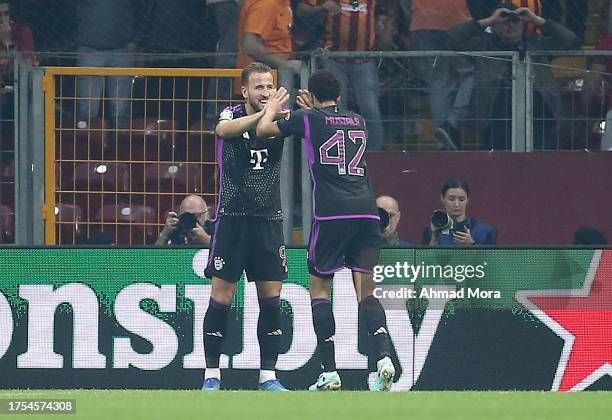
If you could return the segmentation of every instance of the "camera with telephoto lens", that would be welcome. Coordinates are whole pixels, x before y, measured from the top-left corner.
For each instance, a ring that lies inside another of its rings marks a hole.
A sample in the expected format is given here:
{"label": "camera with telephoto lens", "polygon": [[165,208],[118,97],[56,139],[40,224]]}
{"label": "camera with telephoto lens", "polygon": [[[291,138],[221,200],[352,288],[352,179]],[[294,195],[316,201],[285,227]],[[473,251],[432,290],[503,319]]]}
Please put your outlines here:
{"label": "camera with telephoto lens", "polygon": [[431,223],[435,231],[436,230],[449,230],[453,228],[453,220],[445,211],[441,210],[434,210],[431,217]]}
{"label": "camera with telephoto lens", "polygon": [[390,220],[390,216],[388,212],[384,209],[379,207],[376,209],[378,210],[378,214],[380,218],[380,227],[381,233],[388,227]]}
{"label": "camera with telephoto lens", "polygon": [[198,221],[194,213],[184,212],[178,216],[178,223],[175,230],[169,238],[172,245],[184,245],[189,243],[188,233],[197,226],[201,226],[208,235],[213,236],[214,232],[214,224],[208,219],[202,226]]}

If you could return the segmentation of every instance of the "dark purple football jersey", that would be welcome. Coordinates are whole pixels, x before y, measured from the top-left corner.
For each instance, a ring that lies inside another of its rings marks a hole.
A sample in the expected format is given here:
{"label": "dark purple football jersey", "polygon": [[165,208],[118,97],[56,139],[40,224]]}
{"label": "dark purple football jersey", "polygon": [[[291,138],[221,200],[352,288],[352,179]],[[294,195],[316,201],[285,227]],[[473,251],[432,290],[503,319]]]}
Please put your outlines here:
{"label": "dark purple football jersey", "polygon": [[356,113],[340,111],[336,105],[319,109],[315,108],[295,111],[286,119],[278,121],[278,126],[284,136],[292,134],[304,138],[313,184],[313,203],[315,219],[326,220],[356,218],[366,218],[379,219],[374,194],[369,178],[364,155],[367,145],[367,131],[364,119]]}
{"label": "dark purple football jersey", "polygon": [[[281,208],[280,187],[280,165],[283,149],[284,139],[262,139],[257,137],[256,130],[252,129],[236,138],[216,138],[217,156],[220,176],[219,203],[217,211],[217,216],[249,216],[262,217],[272,220],[279,220],[283,217]],[[219,121],[235,119],[247,115],[244,104],[226,107],[221,113]]]}

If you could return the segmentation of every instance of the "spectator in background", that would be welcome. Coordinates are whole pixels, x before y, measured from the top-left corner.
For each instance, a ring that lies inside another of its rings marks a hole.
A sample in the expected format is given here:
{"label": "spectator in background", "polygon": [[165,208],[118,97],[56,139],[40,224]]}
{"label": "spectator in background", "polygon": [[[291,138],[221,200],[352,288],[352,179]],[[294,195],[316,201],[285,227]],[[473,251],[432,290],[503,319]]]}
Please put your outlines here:
{"label": "spectator in background", "polygon": [[[592,101],[595,96],[602,105],[606,103],[606,122],[601,141],[601,151],[612,151],[612,98],[611,79],[610,74],[612,74],[612,56],[601,56],[593,58],[590,71],[585,74],[583,94],[582,99],[583,105],[587,110]],[[595,49],[599,51],[612,51],[612,34],[609,34],[601,39]]]}
{"label": "spectator in background", "polygon": [[[212,68],[212,63],[209,57],[199,56],[193,53],[207,53],[214,52],[217,38],[211,28],[212,22],[206,20],[202,0],[148,0],[142,16],[144,30],[143,39],[143,49],[147,54],[147,66],[165,68]],[[205,88],[203,79],[195,77],[147,77],[146,94],[148,98],[163,98],[175,100],[147,101],[145,112],[149,118],[170,120],[175,122],[180,128],[202,119],[202,110],[198,101],[188,101],[188,99],[200,98]],[[234,27],[222,26],[221,31],[235,31]]]}
{"label": "spectator in background", "polygon": [[[206,7],[212,13],[217,27],[218,39],[215,50],[214,68],[234,68],[236,63],[236,55],[238,50],[237,39],[237,30],[239,22],[240,12],[240,8],[237,0],[206,0]],[[232,98],[232,88],[231,81],[226,78],[209,78],[206,90],[206,99],[210,100],[219,101],[207,107],[206,112],[206,117],[210,119],[214,118],[229,104],[228,100]]]}
{"label": "spectator in background", "polygon": [[[176,55],[197,52],[213,52],[218,39],[211,30],[210,22],[206,21],[202,0],[147,0],[143,18],[146,31],[143,43],[145,52],[155,54],[166,54],[170,57],[156,57],[152,60],[153,64],[159,64],[165,67],[175,67],[179,65],[186,67],[193,67],[197,65],[203,67],[206,63],[193,57],[182,57]],[[219,31],[231,31],[235,29],[228,26],[231,22],[226,22]]]}
{"label": "spectator in background", "polygon": [[[573,33],[554,21],[548,20],[536,15],[529,8],[518,8],[510,1],[498,5],[494,13],[487,18],[462,24],[450,30],[449,35],[453,48],[469,51],[519,51],[524,59],[525,51],[555,51],[576,48],[579,44],[579,40]],[[508,60],[483,60],[477,60],[478,71],[477,94],[473,96],[473,107],[478,119],[484,123],[480,128],[485,140],[480,145],[485,149],[509,150],[511,146],[512,104],[512,62]],[[557,89],[550,89],[555,83],[548,65],[534,65],[533,70],[535,75],[534,84],[534,145],[535,149],[548,149],[555,148],[555,136],[560,105],[560,98]],[[540,35],[527,35],[526,30],[527,23],[532,23],[543,33]]]}
{"label": "spectator in background", "polygon": [[[211,238],[210,234],[203,228],[210,219],[209,214],[209,210],[205,201],[200,196],[194,195],[189,195],[181,202],[178,214],[172,211],[168,213],[164,226],[155,244],[158,246],[173,245],[210,244]],[[196,226],[187,232],[181,232],[179,241],[175,241],[177,228],[179,225],[179,216],[185,213],[190,213],[194,215],[197,221]]]}
{"label": "spectator in background", "polygon": [[607,17],[607,23],[606,30],[607,28],[607,33],[612,33],[612,0],[608,0],[610,1],[605,1],[602,3],[601,12],[601,16]]}
{"label": "spectator in background", "polygon": [[[500,0],[468,0],[469,7],[472,15],[475,20],[483,19],[490,16],[495,10]],[[527,7],[538,16],[543,15],[543,1],[546,2],[546,0],[511,0],[509,1],[518,7]],[[537,33],[536,27],[529,23],[528,28],[530,34],[534,34]]]}
{"label": "spectator in background", "polygon": [[595,228],[590,226],[583,226],[577,229],[574,235],[574,245],[595,246],[603,246],[607,245],[607,241],[605,237],[602,232]]}
{"label": "spectator in background", "polygon": [[3,49],[0,59],[0,96],[2,94],[0,114],[0,118],[4,119],[13,117],[14,113],[14,97],[13,93],[14,85],[14,66],[13,53],[19,53],[22,58],[31,61],[34,66],[38,64],[36,56],[34,53],[34,41],[32,33],[29,27],[22,23],[16,22],[11,19],[11,6],[9,1],[0,1],[0,39]]}
{"label": "spectator in background", "polygon": [[588,12],[588,0],[542,0],[543,6],[542,16],[563,24],[579,38],[581,45],[584,41],[587,26]]}
{"label": "spectator in background", "polygon": [[385,195],[377,197],[376,201],[377,207],[386,211],[389,217],[389,222],[387,227],[383,231],[383,246],[407,246],[412,245],[410,242],[400,239],[397,230],[401,216],[398,203],[393,197]]}
{"label": "spectator in background", "polygon": [[[21,0],[12,2],[12,15],[22,22],[26,22],[32,31],[36,40],[36,50],[44,52],[64,52],[73,50],[76,33],[76,0]],[[46,65],[74,65],[72,58],[57,56],[43,56],[38,59]]]}
{"label": "spectator in background", "polygon": [[[377,45],[376,38],[377,0],[302,0],[298,5],[296,14],[301,17],[311,16],[318,13],[325,13],[325,34],[324,49],[330,51],[368,51],[380,49],[387,49],[388,45]],[[339,59],[323,58],[323,64],[326,69],[334,73],[341,83],[340,106],[346,109],[348,97],[347,91],[349,83],[352,87],[360,113],[367,121],[369,134],[368,141],[368,150],[373,151],[383,150],[384,136],[379,104],[380,92],[380,84],[376,61],[357,57]],[[383,31],[389,32],[393,30],[394,24],[392,19],[388,19]],[[389,39],[389,35],[381,34],[381,39]],[[390,1],[386,3],[396,3],[396,1]]]}
{"label": "spectator in background", "polygon": [[215,58],[215,67],[220,68],[233,68],[236,60],[235,54],[237,53],[237,30],[233,29],[238,27],[240,14],[240,9],[237,0],[206,0],[206,7],[210,10],[214,17],[217,26],[218,38],[216,48],[216,52],[221,55]]}
{"label": "spectator in background", "polygon": [[[236,68],[243,68],[251,62],[258,61],[278,70],[278,85],[284,87],[291,92],[295,85],[295,74],[299,74],[301,67],[301,60],[291,59],[292,47],[291,31],[293,16],[290,0],[245,0],[241,10],[238,31],[238,45],[240,54],[236,63]],[[234,84],[235,91],[238,86]]]}
{"label": "spectator in background", "polygon": [[[463,58],[447,57],[419,57],[414,60],[414,65],[418,76],[427,83],[431,113],[436,128],[435,132],[438,150],[458,150],[461,146],[458,128],[460,123],[467,116],[474,83],[474,76],[473,67],[469,61]],[[456,25],[461,24],[470,20],[470,14],[466,0],[410,0],[410,38],[413,49],[419,51],[450,50],[449,40],[447,31]]]}
{"label": "spectator in background", "polygon": [[459,179],[450,179],[442,186],[440,199],[448,216],[453,219],[453,228],[449,229],[438,229],[434,228],[433,223],[425,229],[422,240],[422,245],[439,246],[437,245],[452,246],[496,245],[497,235],[496,229],[489,225],[481,222],[470,216],[468,216],[467,209],[469,203],[470,189],[466,181]]}
{"label": "spectator in background", "polygon": [[[145,4],[143,0],[81,0],[78,4],[77,47],[77,62],[80,67],[133,67],[136,62],[135,55],[139,47],[141,32],[142,15]],[[77,110],[78,128],[86,128],[90,120],[99,117],[102,99],[107,98],[112,99],[108,119],[112,127],[125,127],[129,118],[128,101],[131,95],[131,78],[126,76],[118,77],[84,76],[78,78],[77,94],[79,98]]]}
{"label": "spectator in background", "polygon": [[325,20],[327,12],[325,7],[337,7],[337,3],[332,0],[327,1],[320,4],[316,7],[312,13],[304,13],[304,9],[300,6],[303,0],[292,0],[292,8],[294,12],[294,21],[292,33],[295,51],[313,51],[323,47],[325,39]]}

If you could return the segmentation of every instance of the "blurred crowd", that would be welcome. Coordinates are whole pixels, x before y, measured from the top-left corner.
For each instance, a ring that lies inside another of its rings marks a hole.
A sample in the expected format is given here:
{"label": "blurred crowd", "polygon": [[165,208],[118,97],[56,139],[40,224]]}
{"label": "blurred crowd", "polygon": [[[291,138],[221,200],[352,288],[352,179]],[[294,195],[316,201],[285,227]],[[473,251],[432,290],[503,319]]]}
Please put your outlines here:
{"label": "blurred crowd", "polygon": [[[578,49],[586,45],[609,49],[607,38],[611,2],[604,0],[381,0],[200,0],[155,1],[133,0],[25,0],[3,3],[9,11],[16,43],[8,40],[7,24],[0,28],[0,36],[8,51],[10,45],[47,65],[242,68],[248,61],[261,61],[279,70],[279,83],[290,89],[298,84],[297,75],[307,54],[321,53],[318,64],[334,72],[344,82],[340,105],[359,111],[368,121],[370,133],[370,150],[392,150],[416,132],[416,137],[432,137],[431,150],[508,150],[512,148],[512,67],[510,59],[496,60],[468,57],[426,56],[407,59],[364,59],[358,53],[372,51],[502,51],[524,53],[528,51],[554,51]],[[568,147],[568,128],[564,127],[562,90],[549,67],[540,65],[535,72],[533,116],[534,148],[539,151],[574,147],[574,138]],[[128,96],[131,79],[116,78],[80,78],[77,89],[79,97],[96,98],[106,91],[121,97]],[[114,101],[107,115],[113,124],[125,125],[127,101]],[[100,101],[81,101],[77,110],[79,121],[99,112]],[[205,95],[208,100],[218,98],[218,92],[232,92],[227,80],[208,84]],[[585,102],[589,102],[604,78],[588,77]],[[2,89],[11,89],[11,66],[5,63]],[[353,52],[353,57],[336,58],[324,52]],[[607,70],[606,63],[601,60],[593,63],[599,71]],[[214,110],[206,110],[207,119],[214,119]],[[537,64],[549,64],[551,60],[542,57]],[[422,128],[424,120],[429,130]]]}

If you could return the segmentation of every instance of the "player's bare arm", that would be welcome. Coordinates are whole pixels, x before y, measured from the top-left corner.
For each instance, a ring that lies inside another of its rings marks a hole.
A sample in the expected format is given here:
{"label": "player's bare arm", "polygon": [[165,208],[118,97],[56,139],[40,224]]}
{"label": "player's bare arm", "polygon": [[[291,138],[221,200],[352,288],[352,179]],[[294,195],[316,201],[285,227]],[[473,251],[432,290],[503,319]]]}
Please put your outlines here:
{"label": "player's bare arm", "polygon": [[289,98],[289,94],[285,88],[281,87],[278,90],[275,95],[270,98],[264,110],[264,114],[257,124],[256,134],[260,137],[272,137],[280,135],[281,133],[275,120],[277,115],[283,112],[282,106]]}
{"label": "player's bare arm", "polygon": [[223,120],[218,123],[214,132],[220,137],[227,138],[237,137],[250,130],[256,127],[258,122],[264,114],[262,110],[250,115],[247,115],[242,117],[229,120]]}

